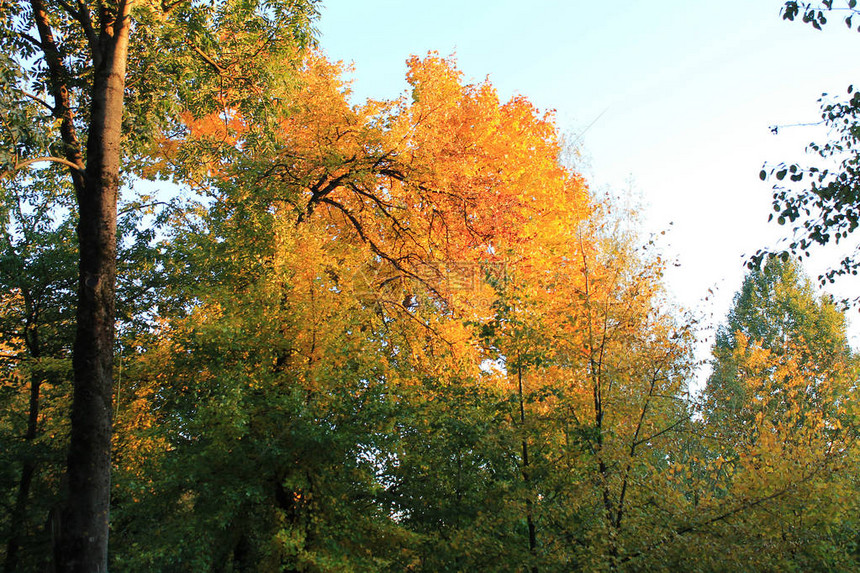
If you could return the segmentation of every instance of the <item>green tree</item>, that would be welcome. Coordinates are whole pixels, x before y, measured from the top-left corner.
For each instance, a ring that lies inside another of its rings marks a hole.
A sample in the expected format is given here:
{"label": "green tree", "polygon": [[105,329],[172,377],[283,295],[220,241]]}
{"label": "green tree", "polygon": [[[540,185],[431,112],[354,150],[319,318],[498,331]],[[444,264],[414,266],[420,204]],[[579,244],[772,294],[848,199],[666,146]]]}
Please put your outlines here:
{"label": "green tree", "polygon": [[272,66],[285,65],[308,36],[314,2],[226,2],[211,6],[186,1],[158,3],[121,0],[114,2],[11,0],[0,3],[0,48],[4,54],[2,62],[5,143],[13,143],[3,149],[4,171],[15,173],[43,160],[67,166],[76,201],[79,254],[75,343],[73,349],[74,383],[65,503],[59,523],[56,564],[68,571],[106,571],[110,488],[110,457],[116,275],[117,198],[123,175],[148,163],[146,150],[152,147],[154,135],[179,126],[178,111],[220,108],[224,114],[244,114],[250,119],[271,100],[271,92],[259,89],[272,74]]}
{"label": "green tree", "polygon": [[541,571],[649,569],[660,562],[655,548],[674,543],[675,517],[685,509],[671,480],[670,465],[677,461],[692,410],[685,390],[690,364],[690,328],[664,308],[661,286],[662,260],[646,247],[642,251],[624,216],[612,216],[610,206],[596,209],[588,220],[562,226],[560,236],[549,236],[549,248],[538,251],[547,258],[534,257],[499,286],[501,293],[493,318],[484,328],[485,344],[504,369],[502,390],[509,394],[510,457],[517,465],[510,486],[516,487],[518,505],[508,510],[520,523],[518,536],[510,537],[522,550],[518,557],[522,570]]}
{"label": "green tree", "polygon": [[[719,329],[714,349],[714,369],[705,389],[698,472],[703,480],[697,495],[708,501],[702,505],[706,527],[698,528],[704,557],[715,568],[755,567],[762,570],[852,570],[856,565],[851,551],[857,537],[850,532],[856,496],[856,440],[854,399],[857,361],[846,339],[845,318],[828,296],[818,296],[796,260],[770,257],[762,268],[752,270],[746,278],[725,324]],[[725,543],[737,544],[738,549],[730,556],[720,554]]]}
{"label": "green tree", "polygon": [[0,495],[7,508],[0,523],[4,571],[37,570],[50,550],[48,531],[43,526],[58,495],[58,482],[66,445],[71,349],[74,336],[74,297],[76,248],[73,225],[68,215],[70,207],[55,173],[39,172],[26,186],[10,180],[5,187],[6,201],[0,203],[0,327],[0,336],[7,348],[0,352],[0,378],[2,385],[0,396],[0,464],[4,469],[0,487]]}
{"label": "green tree", "polygon": [[[6,511],[0,521],[0,554],[5,572],[42,569],[51,557],[51,528],[60,497],[61,481],[68,444],[68,417],[72,391],[71,355],[75,328],[75,283],[78,252],[74,228],[75,210],[63,172],[57,166],[34,171],[28,180],[12,179],[6,183],[4,201],[0,202],[0,296],[4,302],[0,315],[0,339],[4,340],[0,356],[0,369],[3,389],[0,393],[0,442],[0,466],[4,467],[0,489]],[[157,306],[169,304],[168,298],[160,295],[165,282],[176,279],[164,263],[165,253],[153,240],[170,208],[160,215],[152,212],[149,205],[134,202],[120,206],[118,226],[118,249],[123,273],[117,287],[117,317],[123,343],[151,329]],[[120,379],[122,383],[122,355],[120,351]]]}
{"label": "green tree", "polygon": [[735,360],[735,352],[744,340],[778,354],[788,352],[791,346],[801,353],[800,358],[819,365],[823,368],[850,360],[852,352],[847,340],[845,316],[828,295],[815,295],[812,283],[805,275],[797,260],[769,257],[763,267],[751,270],[746,277],[730,311],[725,324],[719,327],[713,351],[714,369],[706,384],[705,392],[710,415],[717,416],[717,409],[725,414],[742,409],[748,398],[739,380],[738,370],[740,366]]}

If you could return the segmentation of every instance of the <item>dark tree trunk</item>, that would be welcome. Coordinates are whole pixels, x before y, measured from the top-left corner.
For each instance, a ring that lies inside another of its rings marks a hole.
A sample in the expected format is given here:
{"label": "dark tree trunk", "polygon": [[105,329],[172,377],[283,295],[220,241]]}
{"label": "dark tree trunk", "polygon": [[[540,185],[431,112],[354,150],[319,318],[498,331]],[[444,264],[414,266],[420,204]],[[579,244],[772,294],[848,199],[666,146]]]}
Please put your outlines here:
{"label": "dark tree trunk", "polygon": [[26,509],[27,501],[31,484],[36,471],[36,464],[29,459],[23,466],[21,478],[15,504],[11,518],[11,536],[7,542],[6,556],[4,564],[4,573],[13,573],[18,570],[18,552],[20,548],[21,541],[25,534],[26,530]]}
{"label": "dark tree trunk", "polygon": [[[537,556],[537,544],[536,525],[534,521],[533,510],[532,489],[530,470],[530,466],[527,440],[525,436],[525,424],[524,393],[522,375],[522,367],[518,359],[517,371],[518,383],[518,391],[520,424],[523,432],[522,447],[522,466],[521,471],[524,483],[528,489],[526,500],[526,516],[528,535],[529,552],[533,561]],[[533,563],[529,569],[530,573],[538,573],[538,569],[537,565]]]}
{"label": "dark tree trunk", "polygon": [[[119,0],[115,14],[102,4],[98,30],[90,29],[93,69],[93,78],[85,170],[72,170],[79,210],[78,235],[80,251],[76,335],[73,350],[74,389],[71,414],[70,445],[67,462],[67,497],[61,512],[55,555],[57,570],[64,572],[94,573],[107,571],[107,558],[110,488],[110,452],[112,417],[112,378],[115,302],[117,200],[121,154],[121,132],[130,18],[130,0]],[[72,118],[64,68],[51,32],[42,0],[31,0],[45,58],[50,74],[57,115],[62,119],[61,132],[69,161],[82,167],[82,157]]]}
{"label": "dark tree trunk", "polygon": [[[7,542],[6,555],[4,563],[4,573],[13,573],[18,570],[18,554],[22,539],[26,536],[27,518],[27,504],[32,483],[37,473],[38,463],[30,448],[38,435],[38,426],[40,407],[40,390],[43,379],[41,369],[37,368],[30,373],[30,393],[28,407],[28,420],[24,438],[28,450],[24,458],[18,489],[10,520],[10,528],[11,534]],[[29,357],[37,361],[42,355],[41,342],[37,325],[37,312],[30,290],[22,287],[21,291],[25,302],[26,316],[24,334],[25,343]]]}
{"label": "dark tree trunk", "polygon": [[[28,457],[23,464],[21,477],[15,502],[10,521],[11,535],[7,542],[6,556],[4,564],[4,573],[14,573],[18,568],[18,553],[22,539],[25,535],[26,529],[26,515],[27,503],[32,482],[36,474],[37,466],[35,459]],[[31,382],[27,431],[24,437],[26,442],[30,445],[37,436],[39,407],[39,397],[41,381],[37,373],[32,373]]]}

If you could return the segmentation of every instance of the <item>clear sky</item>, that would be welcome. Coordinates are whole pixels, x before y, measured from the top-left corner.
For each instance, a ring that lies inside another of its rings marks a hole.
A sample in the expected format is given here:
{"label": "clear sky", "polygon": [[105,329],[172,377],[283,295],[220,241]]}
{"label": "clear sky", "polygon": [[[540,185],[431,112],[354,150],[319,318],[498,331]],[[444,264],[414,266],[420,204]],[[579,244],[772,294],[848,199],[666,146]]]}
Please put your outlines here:
{"label": "clear sky", "polygon": [[[779,14],[782,0],[724,0],[716,3],[691,0],[636,0],[608,3],[591,0],[517,0],[442,0],[423,2],[404,0],[323,0],[320,28],[322,48],[330,58],[354,63],[354,97],[393,98],[403,93],[406,57],[434,50],[443,55],[454,54],[467,79],[479,82],[488,76],[503,99],[521,93],[542,109],[555,109],[561,131],[579,138],[585,159],[582,170],[596,191],[631,192],[633,202],[642,205],[643,232],[669,230],[663,241],[663,251],[681,265],[668,268],[667,283],[681,305],[703,313],[713,324],[722,320],[743,277],[743,257],[775,242],[787,230],[766,222],[771,208],[771,187],[757,178],[763,163],[802,159],[804,145],[822,136],[815,128],[789,128],[774,136],[768,127],[819,120],[817,101],[822,92],[841,93],[858,77],[860,34],[848,30],[836,15],[822,33],[799,23],[783,22]],[[826,253],[806,266],[814,276],[823,268]],[[856,282],[833,292],[840,296],[859,295]]]}

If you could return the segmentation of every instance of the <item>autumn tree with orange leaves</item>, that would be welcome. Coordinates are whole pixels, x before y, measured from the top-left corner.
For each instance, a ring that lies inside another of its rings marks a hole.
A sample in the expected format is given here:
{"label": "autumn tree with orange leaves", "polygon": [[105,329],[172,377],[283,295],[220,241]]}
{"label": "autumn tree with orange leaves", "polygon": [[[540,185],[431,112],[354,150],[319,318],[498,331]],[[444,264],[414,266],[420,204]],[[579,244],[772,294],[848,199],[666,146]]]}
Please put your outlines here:
{"label": "autumn tree with orange leaves", "polygon": [[[193,537],[186,527],[200,528],[198,519],[213,520],[206,538],[145,557],[148,567],[164,567],[174,559],[215,559],[211,563],[280,563],[299,568],[327,562],[420,562],[429,558],[415,545],[401,556],[391,544],[393,538],[416,539],[406,525],[419,509],[398,495],[415,476],[402,473],[424,444],[413,440],[409,411],[436,410],[453,386],[481,388],[481,351],[472,338],[472,324],[489,318],[496,293],[487,279],[511,253],[524,261],[530,257],[544,229],[555,234],[585,218],[590,209],[583,181],[558,165],[559,144],[551,117],[542,115],[521,97],[502,104],[489,84],[465,85],[451,62],[433,55],[409,61],[412,98],[349,106],[339,67],[313,55],[303,67],[301,84],[284,103],[277,141],[270,150],[252,147],[230,166],[213,160],[204,167],[215,202],[205,215],[202,233],[187,227],[170,239],[202,289],[188,298],[193,308],[165,318],[153,348],[139,348],[142,372],[151,359],[160,375],[137,382],[139,396],[152,400],[151,422],[128,430],[145,442],[156,426],[170,445],[148,477],[129,467],[136,483],[176,485],[148,490],[154,498],[173,495],[188,511],[155,520],[176,529],[164,540]],[[237,148],[254,137],[255,125],[227,124],[202,119],[191,122],[192,137],[229,137]],[[225,463],[251,470],[264,450],[267,472],[227,472]],[[141,495],[128,491],[129,508],[158,512],[157,504],[132,505]],[[437,403],[427,404],[433,386],[441,396]],[[164,141],[168,162],[174,144]],[[339,479],[334,468],[352,468]],[[478,462],[471,469],[486,475]],[[378,549],[366,555],[358,547]]]}

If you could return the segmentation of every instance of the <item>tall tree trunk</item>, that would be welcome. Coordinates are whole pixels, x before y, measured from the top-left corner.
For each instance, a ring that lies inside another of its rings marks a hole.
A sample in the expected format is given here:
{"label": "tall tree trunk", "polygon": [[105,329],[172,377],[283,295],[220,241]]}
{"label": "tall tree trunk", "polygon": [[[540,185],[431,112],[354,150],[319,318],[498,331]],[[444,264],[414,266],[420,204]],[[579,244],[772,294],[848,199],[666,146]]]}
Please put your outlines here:
{"label": "tall tree trunk", "polygon": [[78,234],[80,253],[76,334],[73,351],[74,384],[67,472],[67,498],[61,513],[59,537],[55,553],[57,567],[62,572],[90,573],[107,572],[107,564],[110,488],[110,451],[112,420],[112,392],[115,301],[117,201],[121,155],[121,132],[130,18],[130,0],[120,0],[115,15],[102,8],[98,41],[93,51],[93,84],[85,170],[83,186],[76,186],[79,211]]}

